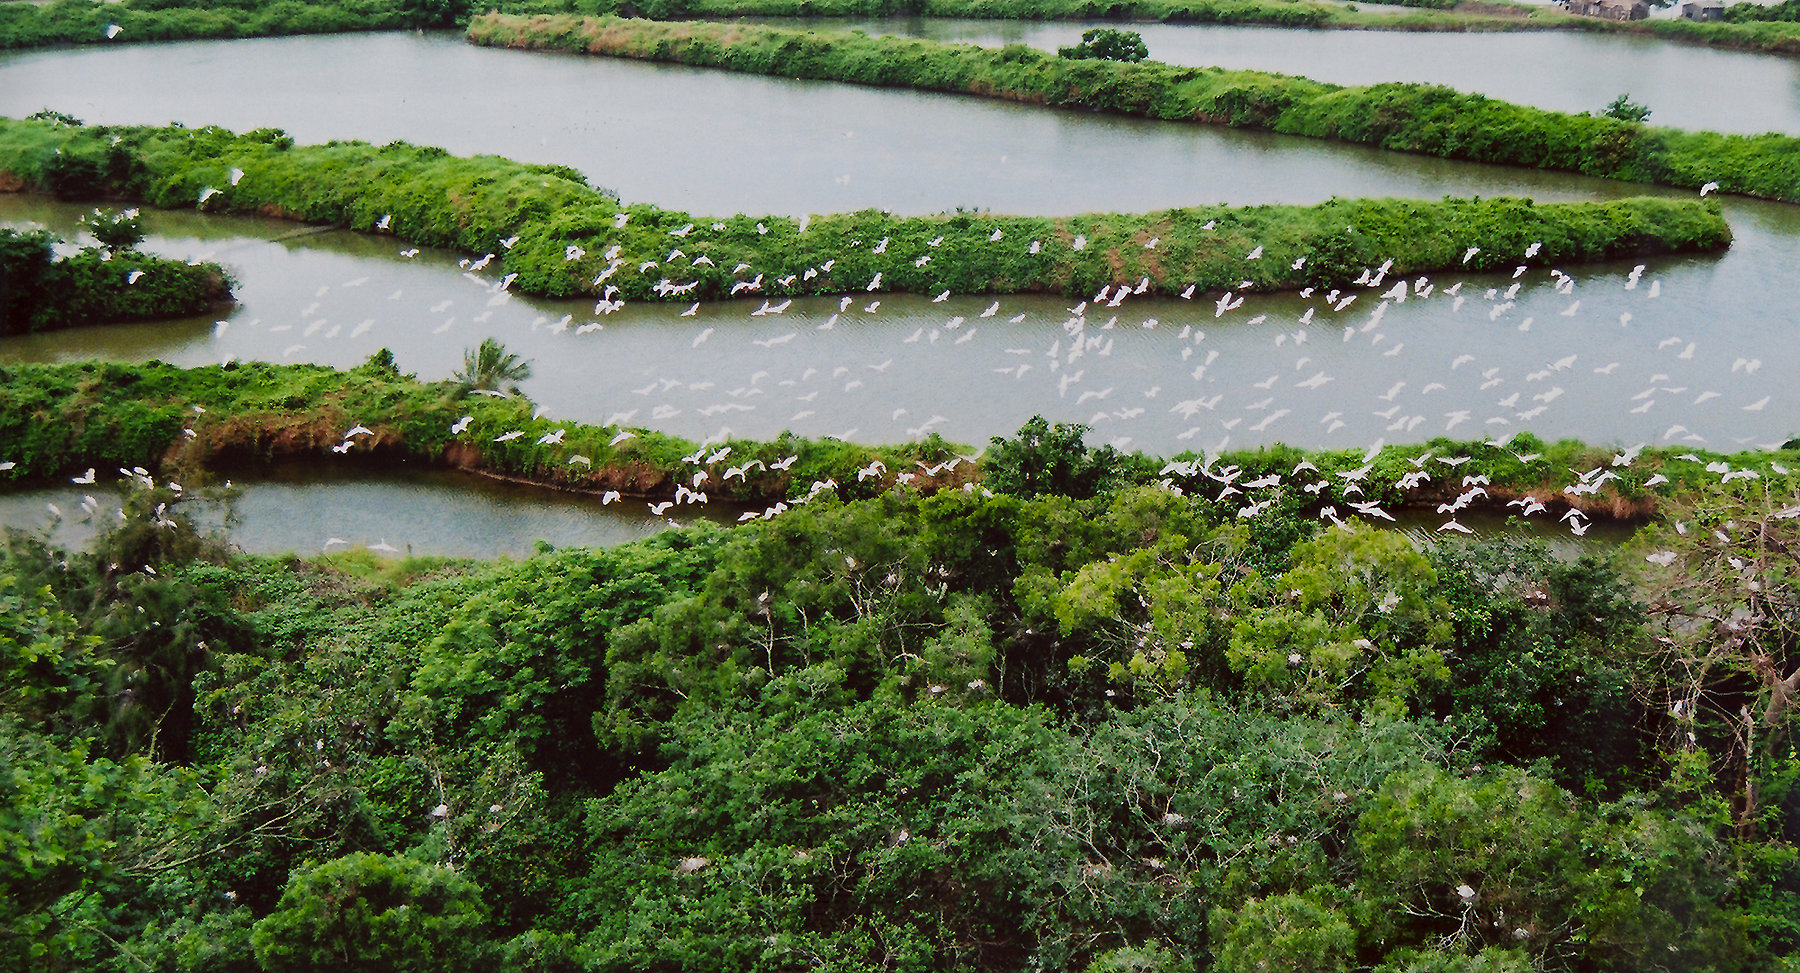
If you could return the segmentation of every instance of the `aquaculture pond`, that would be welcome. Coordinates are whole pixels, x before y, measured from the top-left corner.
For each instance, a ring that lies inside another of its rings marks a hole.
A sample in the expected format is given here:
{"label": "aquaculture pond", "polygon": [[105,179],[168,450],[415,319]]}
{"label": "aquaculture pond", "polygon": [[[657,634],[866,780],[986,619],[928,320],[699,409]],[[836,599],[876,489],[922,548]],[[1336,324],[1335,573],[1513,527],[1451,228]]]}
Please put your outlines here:
{"label": "aquaculture pond", "polygon": [[670,65],[471,47],[457,35],[403,33],[250,39],[0,55],[0,114],[18,117],[49,107],[93,123],[220,125],[239,131],[274,126],[307,143],[342,138],[441,146],[457,154],[492,153],[523,161],[568,164],[624,198],[708,215],[847,212],[872,207],[910,215],[969,209],[1002,213],[1058,215],[1095,211],[1136,212],[1199,204],[1307,203],[1337,196],[1525,195],[1547,200],[1635,194],[1641,187],[1509,168],[1448,162],[1299,138],[1041,108],[965,97],[750,76]]}
{"label": "aquaculture pond", "polygon": [[[1725,256],[1577,267],[1560,279],[1546,272],[1456,275],[1409,285],[1403,303],[1359,287],[1355,295],[1253,295],[1226,312],[1215,298],[1094,300],[1094,295],[931,298],[889,294],[794,301],[779,313],[759,299],[709,303],[683,318],[684,304],[634,303],[608,315],[589,302],[527,299],[496,290],[497,279],[462,270],[455,255],[343,232],[295,234],[292,224],[183,213],[146,213],[153,250],[221,260],[241,279],[238,307],[202,318],[46,333],[0,341],[0,359],[41,360],[99,357],[198,364],[234,358],[354,365],[386,346],[405,370],[429,379],[450,377],[465,350],[491,334],[534,363],[525,391],[552,417],[658,428],[697,439],[728,434],[767,439],[785,430],[871,442],[900,442],[933,432],[972,446],[1011,432],[1033,414],[1091,424],[1096,440],[1157,454],[1278,442],[1317,448],[1420,441],[1432,436],[1505,437],[1520,429],[1603,442],[1691,443],[1726,450],[1794,435],[1795,395],[1785,377],[1800,368],[1800,351],[1788,340],[1800,313],[1781,293],[1800,270],[1800,209],[1733,199],[1727,206],[1738,240]],[[0,223],[37,223],[74,237],[82,207],[16,195],[0,197]]]}
{"label": "aquaculture pond", "polygon": [[[235,546],[252,553],[337,553],[364,547],[383,554],[482,558],[530,556],[540,540],[557,547],[604,547],[629,542],[698,518],[692,506],[673,516],[656,517],[642,500],[625,500],[605,505],[600,497],[567,493],[448,470],[407,470],[286,464],[247,471],[232,480],[227,499],[195,499],[182,507],[205,530],[224,533]],[[121,491],[117,471],[97,471],[97,483],[0,491],[0,524],[43,534],[58,543],[79,547],[118,514]],[[722,506],[704,513],[720,520],[735,512]]]}
{"label": "aquaculture pond", "polygon": [[[1303,76],[1346,86],[1395,82],[1435,84],[1556,111],[1598,113],[1620,93],[1651,109],[1650,124],[1748,134],[1775,131],[1800,135],[1800,59],[1671,43],[1651,37],[1565,31],[1479,32],[1407,32],[1364,30],[1292,30],[1234,26],[1146,24],[1125,27],[1141,35],[1152,59],[1173,64],[1262,71]],[[1085,30],[1119,24],[916,18],[770,19],[766,23],[817,29],[861,30],[872,35],[902,36],[994,47],[1016,43],[1047,51],[1077,44]]]}
{"label": "aquaculture pond", "polygon": [[[1800,208],[1727,198],[1735,242],[1726,254],[1492,274],[1454,274],[1327,293],[1152,300],[1122,293],[1001,297],[876,294],[782,302],[634,303],[608,314],[589,301],[532,300],[498,289],[501,267],[471,273],[454,253],[414,250],[407,242],[264,220],[147,212],[152,251],[224,262],[241,281],[238,306],[201,318],[40,334],[0,342],[0,360],[159,359],[188,364],[255,358],[351,366],[388,347],[406,372],[447,378],[467,348],[492,335],[534,364],[525,391],[552,417],[655,428],[694,438],[799,434],[892,443],[935,433],[976,448],[1034,415],[1091,425],[1090,440],[1160,455],[1277,443],[1326,448],[1417,442],[1435,435],[1503,439],[1518,431],[1599,442],[1690,444],[1722,449],[1777,443],[1795,434],[1800,405],[1786,376],[1800,370],[1791,282],[1800,278]],[[837,212],[873,206],[917,214],[967,209],[1020,213],[1139,212],[1199,203],[1303,203],[1334,197],[1525,194],[1541,200],[1619,197],[1653,187],[1415,157],[1337,144],[906,92],[770,79],[642,63],[472,48],[450,34],[392,34],[148,45],[97,51],[47,51],[0,57],[0,114],[54,108],[96,122],[285,127],[297,140],[394,139],[575,166],[625,198],[708,215]],[[43,226],[77,240],[82,206],[0,195],[0,223]],[[1220,37],[1243,43],[1290,33],[1184,29],[1150,37],[1168,51]],[[1793,84],[1759,85],[1751,97],[1779,128]],[[1654,58],[1718,53],[1646,46],[1642,70],[1655,75]],[[1441,37],[1407,34],[1381,40],[1425,52]],[[1022,40],[1048,45],[1073,25],[1050,25]],[[1618,40],[1520,35],[1539,44]]]}

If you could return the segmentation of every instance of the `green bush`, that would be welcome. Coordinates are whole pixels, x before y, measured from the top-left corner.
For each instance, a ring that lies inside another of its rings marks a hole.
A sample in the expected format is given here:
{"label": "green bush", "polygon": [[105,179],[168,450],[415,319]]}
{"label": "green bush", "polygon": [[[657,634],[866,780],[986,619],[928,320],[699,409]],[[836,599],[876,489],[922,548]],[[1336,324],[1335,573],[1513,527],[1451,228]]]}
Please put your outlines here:
{"label": "green bush", "polygon": [[483,968],[485,911],[479,886],[450,869],[406,858],[356,853],[295,873],[274,912],[257,922],[250,938],[259,964],[268,972],[333,969],[394,973],[479,970]]}
{"label": "green bush", "polygon": [[144,239],[146,234],[142,227],[136,210],[125,212],[109,209],[103,210],[97,209],[82,221],[84,227],[92,234],[103,249],[109,252],[135,249]]}
{"label": "green bush", "polygon": [[1077,60],[1092,59],[1131,62],[1143,61],[1149,53],[1139,33],[1106,28],[1093,28],[1083,32],[1081,42],[1073,47],[1059,48],[1059,57]]}
{"label": "green bush", "polygon": [[91,223],[104,249],[90,248],[60,259],[53,253],[54,238],[44,231],[17,231],[0,227],[0,334],[27,333],[104,322],[130,321],[196,314],[229,299],[234,282],[219,264],[195,264],[143,254],[129,249],[143,236],[134,219],[95,217]]}

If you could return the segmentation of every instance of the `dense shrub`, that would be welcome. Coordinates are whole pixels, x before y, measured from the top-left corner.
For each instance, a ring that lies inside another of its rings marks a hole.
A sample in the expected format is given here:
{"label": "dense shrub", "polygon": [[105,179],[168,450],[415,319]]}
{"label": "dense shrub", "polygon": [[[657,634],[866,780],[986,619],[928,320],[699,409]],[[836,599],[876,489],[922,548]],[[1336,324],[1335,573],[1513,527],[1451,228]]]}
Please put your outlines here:
{"label": "dense shrub", "polygon": [[375,973],[406,973],[444,970],[456,973],[480,969],[485,911],[478,886],[449,868],[407,859],[356,853],[295,874],[275,911],[258,922],[251,937],[257,960],[265,971],[314,971],[326,968]]}
{"label": "dense shrub", "polygon": [[1094,28],[1083,32],[1081,42],[1076,46],[1059,48],[1059,56],[1071,59],[1095,59],[1133,62],[1142,61],[1149,55],[1140,33],[1104,28]]}
{"label": "dense shrub", "polygon": [[129,224],[122,227],[109,223],[100,231],[115,245],[125,245],[125,249],[90,248],[64,258],[54,257],[54,238],[41,231],[22,232],[0,228],[0,334],[25,333],[96,323],[139,320],[198,314],[229,298],[234,283],[221,266],[159,258],[129,250],[129,244],[141,235]]}

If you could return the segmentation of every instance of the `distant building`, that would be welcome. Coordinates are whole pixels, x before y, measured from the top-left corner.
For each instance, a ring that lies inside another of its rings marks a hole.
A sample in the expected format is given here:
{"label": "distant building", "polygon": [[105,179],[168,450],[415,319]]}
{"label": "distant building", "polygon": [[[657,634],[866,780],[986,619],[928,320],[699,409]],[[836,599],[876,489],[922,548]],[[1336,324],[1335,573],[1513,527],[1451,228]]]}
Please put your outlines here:
{"label": "distant building", "polygon": [[1725,4],[1721,0],[1690,0],[1681,4],[1680,13],[1682,18],[1694,21],[1721,21],[1724,17]]}
{"label": "distant building", "polygon": [[1646,0],[1571,0],[1569,7],[1570,12],[1579,15],[1619,21],[1631,21],[1648,19],[1650,7]]}

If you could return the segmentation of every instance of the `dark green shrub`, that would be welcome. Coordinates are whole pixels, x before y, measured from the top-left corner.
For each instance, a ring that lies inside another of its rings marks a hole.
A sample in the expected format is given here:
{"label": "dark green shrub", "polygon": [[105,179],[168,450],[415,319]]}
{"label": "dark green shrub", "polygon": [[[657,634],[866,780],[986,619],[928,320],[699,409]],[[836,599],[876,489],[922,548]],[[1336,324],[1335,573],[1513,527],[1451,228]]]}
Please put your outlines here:
{"label": "dark green shrub", "polygon": [[1093,59],[1127,62],[1145,61],[1149,52],[1139,33],[1108,28],[1093,28],[1083,32],[1081,41],[1078,45],[1059,48],[1058,55],[1063,58],[1078,60]]}
{"label": "dark green shrub", "polygon": [[1107,490],[1125,470],[1121,455],[1109,445],[1092,450],[1082,442],[1089,427],[1081,424],[1058,423],[1053,427],[1041,416],[1034,416],[1023,425],[1014,439],[994,437],[984,462],[985,482],[993,492],[1028,498],[1042,495],[1087,498]]}
{"label": "dark green shrub", "polygon": [[135,249],[146,237],[136,211],[123,212],[110,209],[96,211],[83,219],[82,224],[95,238],[102,248],[110,252]]}
{"label": "dark green shrub", "polygon": [[265,971],[316,971],[326,969],[390,973],[481,970],[485,951],[484,931],[486,910],[479,887],[453,870],[407,858],[368,854],[353,854],[295,873],[274,912],[257,923],[251,937],[257,960]]}

